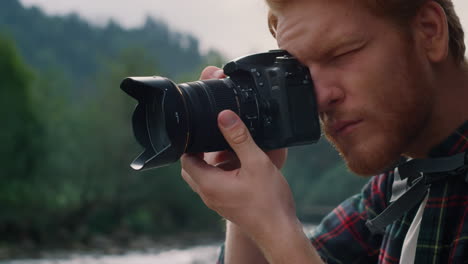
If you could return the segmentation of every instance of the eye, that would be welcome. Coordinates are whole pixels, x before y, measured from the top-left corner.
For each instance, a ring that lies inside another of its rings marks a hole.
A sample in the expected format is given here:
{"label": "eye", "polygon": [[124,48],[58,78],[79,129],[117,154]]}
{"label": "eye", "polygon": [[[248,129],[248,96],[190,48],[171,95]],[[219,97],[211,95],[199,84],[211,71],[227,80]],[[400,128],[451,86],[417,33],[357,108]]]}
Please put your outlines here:
{"label": "eye", "polygon": [[349,57],[358,51],[358,49],[354,49],[354,50],[347,51],[334,56],[332,59],[332,61],[342,60],[343,59]]}
{"label": "eye", "polygon": [[336,64],[334,65],[339,64],[340,65],[350,61],[356,54],[364,48],[364,46],[361,47],[352,49],[351,49],[341,53],[339,53],[331,58],[329,63]]}

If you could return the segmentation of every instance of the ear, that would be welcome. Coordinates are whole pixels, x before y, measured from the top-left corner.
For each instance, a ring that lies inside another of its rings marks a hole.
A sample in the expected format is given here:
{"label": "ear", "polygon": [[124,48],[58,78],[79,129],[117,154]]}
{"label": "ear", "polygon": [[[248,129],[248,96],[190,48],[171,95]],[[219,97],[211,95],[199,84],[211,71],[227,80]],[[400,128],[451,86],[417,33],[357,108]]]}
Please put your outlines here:
{"label": "ear", "polygon": [[416,30],[416,37],[419,38],[419,42],[429,60],[434,63],[440,62],[446,59],[449,53],[449,32],[446,14],[442,7],[435,1],[431,0],[426,2],[419,10],[413,22],[414,29]]}

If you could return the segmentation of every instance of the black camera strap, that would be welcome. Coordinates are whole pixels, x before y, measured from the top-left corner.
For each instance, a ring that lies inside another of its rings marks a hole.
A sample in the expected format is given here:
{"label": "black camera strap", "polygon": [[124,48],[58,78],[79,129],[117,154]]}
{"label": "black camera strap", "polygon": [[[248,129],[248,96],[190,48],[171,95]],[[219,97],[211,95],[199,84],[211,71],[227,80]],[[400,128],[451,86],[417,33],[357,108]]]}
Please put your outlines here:
{"label": "black camera strap", "polygon": [[392,196],[390,200],[391,204],[381,213],[374,218],[366,221],[366,225],[372,233],[384,234],[386,227],[422,201],[428,192],[432,183],[442,181],[454,176],[465,176],[465,181],[468,182],[468,152],[458,154],[448,157],[424,159],[412,159],[400,165],[395,169],[394,176],[394,181],[392,187]]}

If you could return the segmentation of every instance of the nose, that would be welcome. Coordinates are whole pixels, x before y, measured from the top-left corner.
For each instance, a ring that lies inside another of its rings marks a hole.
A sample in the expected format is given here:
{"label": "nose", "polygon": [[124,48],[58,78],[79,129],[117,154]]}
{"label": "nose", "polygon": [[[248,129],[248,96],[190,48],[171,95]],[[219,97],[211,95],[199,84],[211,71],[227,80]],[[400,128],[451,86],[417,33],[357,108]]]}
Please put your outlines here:
{"label": "nose", "polygon": [[309,67],[312,78],[314,83],[316,98],[317,98],[318,110],[320,113],[327,112],[332,110],[343,101],[345,97],[345,93],[343,89],[340,84],[336,75],[316,67]]}

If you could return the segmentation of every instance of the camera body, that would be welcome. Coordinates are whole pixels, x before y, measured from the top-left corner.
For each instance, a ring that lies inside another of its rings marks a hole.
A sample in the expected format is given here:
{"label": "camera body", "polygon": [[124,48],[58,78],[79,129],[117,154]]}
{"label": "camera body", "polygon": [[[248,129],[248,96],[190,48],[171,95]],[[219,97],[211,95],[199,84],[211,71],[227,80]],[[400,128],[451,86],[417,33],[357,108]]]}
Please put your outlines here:
{"label": "camera body", "polygon": [[284,147],[314,143],[320,138],[320,130],[313,84],[308,68],[298,63],[298,61],[283,50],[273,50],[267,53],[260,53],[240,58],[225,65],[224,71],[236,84],[237,95],[242,106],[239,113],[241,118],[249,129],[257,144],[265,150],[276,149]]}
{"label": "camera body", "polygon": [[314,143],[320,138],[320,128],[313,82],[308,69],[283,50],[274,50],[267,52],[250,55],[231,61],[224,66],[224,72],[228,77],[223,79],[199,81],[177,84],[166,78],[157,76],[147,77],[135,77],[125,78],[120,87],[139,102],[133,115],[133,128],[137,141],[146,149],[133,162],[131,166],[136,170],[147,169],[167,165],[178,160],[183,153],[211,152],[229,149],[229,146],[223,137],[217,125],[217,116],[223,110],[230,109],[239,115],[248,128],[254,140],[261,149],[268,150]]}

